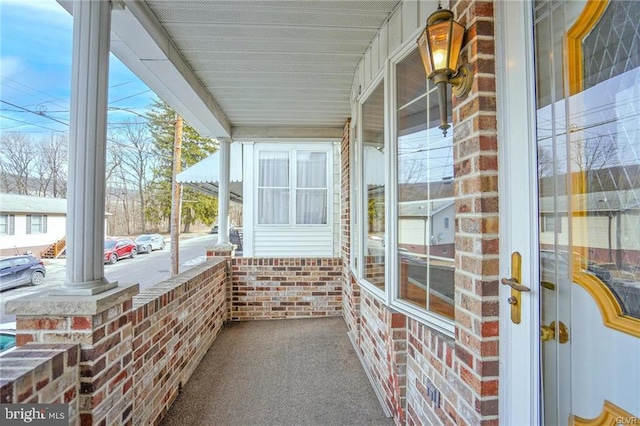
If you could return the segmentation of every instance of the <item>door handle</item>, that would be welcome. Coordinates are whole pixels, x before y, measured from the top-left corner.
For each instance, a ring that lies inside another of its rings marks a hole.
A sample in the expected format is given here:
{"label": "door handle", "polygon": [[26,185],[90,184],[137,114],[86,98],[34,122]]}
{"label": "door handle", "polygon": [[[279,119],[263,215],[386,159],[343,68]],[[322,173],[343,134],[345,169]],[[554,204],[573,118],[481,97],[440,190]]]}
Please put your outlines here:
{"label": "door handle", "polygon": [[523,285],[518,282],[518,279],[511,277],[513,278],[502,278],[501,281],[502,284],[510,286],[512,289],[521,292],[530,292],[529,288]]}
{"label": "door handle", "polygon": [[519,324],[521,321],[521,292],[530,292],[529,288],[521,283],[521,256],[519,252],[513,252],[511,256],[511,268],[512,278],[502,278],[500,282],[504,285],[507,285],[511,287],[511,294],[507,301],[510,305],[511,313],[511,319],[514,324]]}
{"label": "door handle", "polygon": [[[540,339],[544,342],[556,339],[556,322],[554,321],[548,326],[541,325],[540,330]],[[569,340],[569,334],[568,329],[562,322],[558,322],[557,329],[557,339],[560,344],[566,344]]]}

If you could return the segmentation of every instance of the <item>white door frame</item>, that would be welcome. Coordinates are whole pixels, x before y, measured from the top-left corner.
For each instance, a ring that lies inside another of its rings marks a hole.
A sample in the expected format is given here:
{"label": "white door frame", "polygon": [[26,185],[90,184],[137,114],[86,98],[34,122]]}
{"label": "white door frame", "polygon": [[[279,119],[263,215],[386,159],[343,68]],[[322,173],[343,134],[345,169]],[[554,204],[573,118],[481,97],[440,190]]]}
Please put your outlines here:
{"label": "white door frame", "polygon": [[507,302],[511,288],[500,284],[500,375],[499,412],[501,424],[518,425],[536,425],[541,423],[540,412],[540,338],[538,234],[537,146],[535,136],[535,78],[532,5],[530,1],[506,1],[493,3],[496,10],[496,57],[497,79],[500,212],[500,277],[511,277],[511,253],[518,251],[522,256],[522,283],[532,291],[521,294],[522,319],[520,324],[512,324],[510,316],[511,307]]}

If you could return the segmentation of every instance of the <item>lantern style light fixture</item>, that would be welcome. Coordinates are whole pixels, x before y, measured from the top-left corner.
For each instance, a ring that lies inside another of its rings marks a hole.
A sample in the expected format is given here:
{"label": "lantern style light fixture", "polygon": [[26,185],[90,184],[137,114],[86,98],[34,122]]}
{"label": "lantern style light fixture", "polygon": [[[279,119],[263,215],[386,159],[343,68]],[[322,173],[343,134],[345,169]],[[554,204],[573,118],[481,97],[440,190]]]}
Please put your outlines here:
{"label": "lantern style light fixture", "polygon": [[450,126],[447,122],[447,104],[446,85],[451,84],[456,97],[460,98],[469,93],[473,79],[473,72],[469,63],[458,66],[459,56],[465,32],[464,26],[454,20],[453,12],[440,6],[437,10],[428,17],[426,27],[417,40],[419,50],[427,76],[431,80],[437,85],[438,89],[441,125],[439,126],[445,137],[447,130]]}

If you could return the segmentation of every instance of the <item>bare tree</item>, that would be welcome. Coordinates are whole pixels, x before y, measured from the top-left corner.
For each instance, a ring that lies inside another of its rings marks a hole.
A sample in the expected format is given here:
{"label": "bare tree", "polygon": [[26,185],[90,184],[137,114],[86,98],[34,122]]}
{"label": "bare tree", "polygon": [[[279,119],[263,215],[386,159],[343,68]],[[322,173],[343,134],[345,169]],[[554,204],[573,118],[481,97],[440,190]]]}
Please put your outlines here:
{"label": "bare tree", "polygon": [[139,213],[140,217],[142,232],[146,232],[146,220],[144,212],[146,207],[146,190],[149,182],[150,172],[152,168],[155,164],[154,159],[153,142],[145,125],[141,123],[131,122],[126,125],[123,130],[123,136],[126,140],[127,144],[126,154],[122,158],[122,162],[128,175],[134,181],[140,204],[140,209]]}
{"label": "bare tree", "polygon": [[38,195],[45,196],[51,195],[55,198],[61,198],[66,196],[68,157],[68,140],[67,135],[57,134],[52,134],[42,139],[36,149],[37,155],[35,162],[36,177],[38,188]]}
{"label": "bare tree", "polygon": [[538,177],[541,178],[553,176],[554,170],[554,162],[552,153],[550,148],[538,145],[537,151],[538,157],[537,161],[538,167]]}
{"label": "bare tree", "polygon": [[2,175],[2,183],[5,191],[21,194],[29,194],[29,190],[30,178],[32,177],[36,153],[31,137],[23,133],[16,132],[2,134],[0,141],[0,171]]}
{"label": "bare tree", "polygon": [[597,136],[571,142],[573,151],[572,162],[577,171],[584,171],[599,170],[605,167],[609,167],[614,165],[617,152],[617,147],[615,142],[610,136]]}
{"label": "bare tree", "polygon": [[[153,178],[152,170],[158,158],[146,126],[141,123],[129,122],[116,133],[109,136],[107,173],[108,193],[107,204],[115,209],[114,214],[119,215],[121,207],[123,211],[122,217],[113,219],[114,225],[125,225],[125,232],[129,234],[136,231],[147,232],[147,218],[144,213],[148,202],[148,197],[147,193],[150,182]],[[115,200],[115,207],[111,201],[112,196]],[[114,231],[119,228],[112,227]]]}

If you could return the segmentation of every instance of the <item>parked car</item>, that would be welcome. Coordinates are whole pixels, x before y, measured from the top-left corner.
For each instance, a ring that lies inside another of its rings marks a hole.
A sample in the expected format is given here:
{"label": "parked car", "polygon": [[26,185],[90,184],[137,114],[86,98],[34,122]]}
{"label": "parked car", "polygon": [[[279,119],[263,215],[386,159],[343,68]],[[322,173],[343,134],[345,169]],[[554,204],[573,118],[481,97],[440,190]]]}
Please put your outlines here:
{"label": "parked car", "polygon": [[109,239],[105,240],[104,251],[104,259],[105,263],[115,264],[120,259],[128,257],[134,258],[138,253],[136,244],[133,240],[126,238],[121,238],[117,239]]}
{"label": "parked car", "polygon": [[16,346],[16,322],[11,322],[9,323],[4,323],[0,324],[0,354],[13,350]]}
{"label": "parked car", "polygon": [[154,250],[164,250],[166,245],[165,241],[163,236],[159,234],[144,234],[139,236],[135,240],[136,245],[138,253],[150,253]]}
{"label": "parked car", "polygon": [[6,257],[0,259],[0,290],[11,288],[27,284],[38,285],[43,282],[46,274],[46,270],[43,261],[32,255],[22,255]]}

